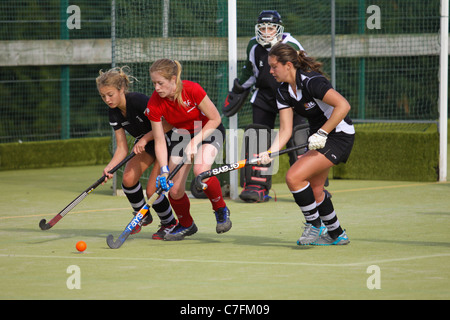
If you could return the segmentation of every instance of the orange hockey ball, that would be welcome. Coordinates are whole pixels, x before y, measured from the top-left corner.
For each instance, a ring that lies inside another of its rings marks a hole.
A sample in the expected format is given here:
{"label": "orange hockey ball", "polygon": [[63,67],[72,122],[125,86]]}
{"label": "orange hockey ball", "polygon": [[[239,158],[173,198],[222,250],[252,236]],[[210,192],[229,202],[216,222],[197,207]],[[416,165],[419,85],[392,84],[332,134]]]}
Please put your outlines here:
{"label": "orange hockey ball", "polygon": [[85,242],[83,241],[78,241],[76,244],[76,249],[80,252],[82,252],[86,250],[87,246]]}

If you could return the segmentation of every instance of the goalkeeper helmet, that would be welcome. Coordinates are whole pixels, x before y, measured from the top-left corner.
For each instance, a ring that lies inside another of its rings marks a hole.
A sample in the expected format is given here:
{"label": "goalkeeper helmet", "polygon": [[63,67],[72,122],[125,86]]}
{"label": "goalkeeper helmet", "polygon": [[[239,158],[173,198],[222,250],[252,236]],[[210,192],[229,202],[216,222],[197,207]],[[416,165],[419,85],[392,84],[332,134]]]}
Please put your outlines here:
{"label": "goalkeeper helmet", "polygon": [[280,15],[277,11],[273,10],[265,10],[260,13],[257,22],[255,26],[255,33],[257,42],[266,48],[270,48],[280,41],[282,40],[282,36],[284,29]]}

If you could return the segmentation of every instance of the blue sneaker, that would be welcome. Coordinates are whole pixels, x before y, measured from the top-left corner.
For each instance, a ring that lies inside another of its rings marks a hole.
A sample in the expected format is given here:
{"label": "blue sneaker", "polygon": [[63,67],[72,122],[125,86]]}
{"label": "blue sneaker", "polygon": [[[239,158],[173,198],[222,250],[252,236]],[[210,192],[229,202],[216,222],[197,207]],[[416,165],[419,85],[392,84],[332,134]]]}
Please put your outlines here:
{"label": "blue sneaker", "polygon": [[350,242],[346,233],[345,230],[335,239],[333,238],[327,233],[322,235],[318,238],[319,239],[311,244],[315,245],[320,245],[324,246],[331,245],[346,245]]}
{"label": "blue sneaker", "polygon": [[222,207],[224,208],[220,208],[216,211],[214,213],[216,217],[217,224],[216,226],[216,230],[217,234],[224,233],[230,230],[232,226],[232,223],[230,219],[230,212],[228,208],[226,207]]}
{"label": "blue sneaker", "polygon": [[168,233],[164,236],[164,240],[171,241],[177,241],[182,240],[187,236],[189,236],[195,234],[198,230],[198,229],[193,221],[191,226],[187,227],[183,227],[182,225],[178,223],[178,224],[172,231]]}
{"label": "blue sneaker", "polygon": [[304,223],[305,227],[303,232],[301,236],[297,241],[297,245],[309,245],[318,240],[320,236],[326,233],[327,233],[327,229],[325,225],[321,221],[321,226],[318,228],[314,227],[312,224],[308,223]]}

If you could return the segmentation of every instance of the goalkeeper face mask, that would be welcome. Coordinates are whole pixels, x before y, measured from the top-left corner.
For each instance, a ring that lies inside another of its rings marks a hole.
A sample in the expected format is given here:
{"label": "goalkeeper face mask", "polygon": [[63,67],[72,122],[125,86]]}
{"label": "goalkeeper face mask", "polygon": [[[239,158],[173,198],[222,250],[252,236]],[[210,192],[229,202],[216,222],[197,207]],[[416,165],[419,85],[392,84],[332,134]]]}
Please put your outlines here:
{"label": "goalkeeper face mask", "polygon": [[259,44],[266,48],[271,48],[277,43],[282,40],[282,36],[284,28],[282,25],[271,23],[260,23],[255,25],[255,29],[256,39]]}
{"label": "goalkeeper face mask", "polygon": [[278,42],[282,40],[282,35],[284,31],[280,14],[274,10],[264,10],[259,14],[255,28],[255,34],[257,42],[266,48],[270,48]]}

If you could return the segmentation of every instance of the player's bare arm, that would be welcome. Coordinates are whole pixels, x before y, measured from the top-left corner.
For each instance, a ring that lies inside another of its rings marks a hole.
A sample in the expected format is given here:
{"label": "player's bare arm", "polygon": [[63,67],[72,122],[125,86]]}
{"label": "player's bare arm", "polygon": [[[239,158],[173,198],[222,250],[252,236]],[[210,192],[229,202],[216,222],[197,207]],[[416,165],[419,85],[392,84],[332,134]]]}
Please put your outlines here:
{"label": "player's bare arm", "polygon": [[345,117],[349,112],[351,107],[347,100],[339,93],[333,89],[329,89],[323,98],[322,101],[334,107],[333,111],[330,117],[327,121],[322,127],[322,129],[329,133],[336,128],[336,127]]}

